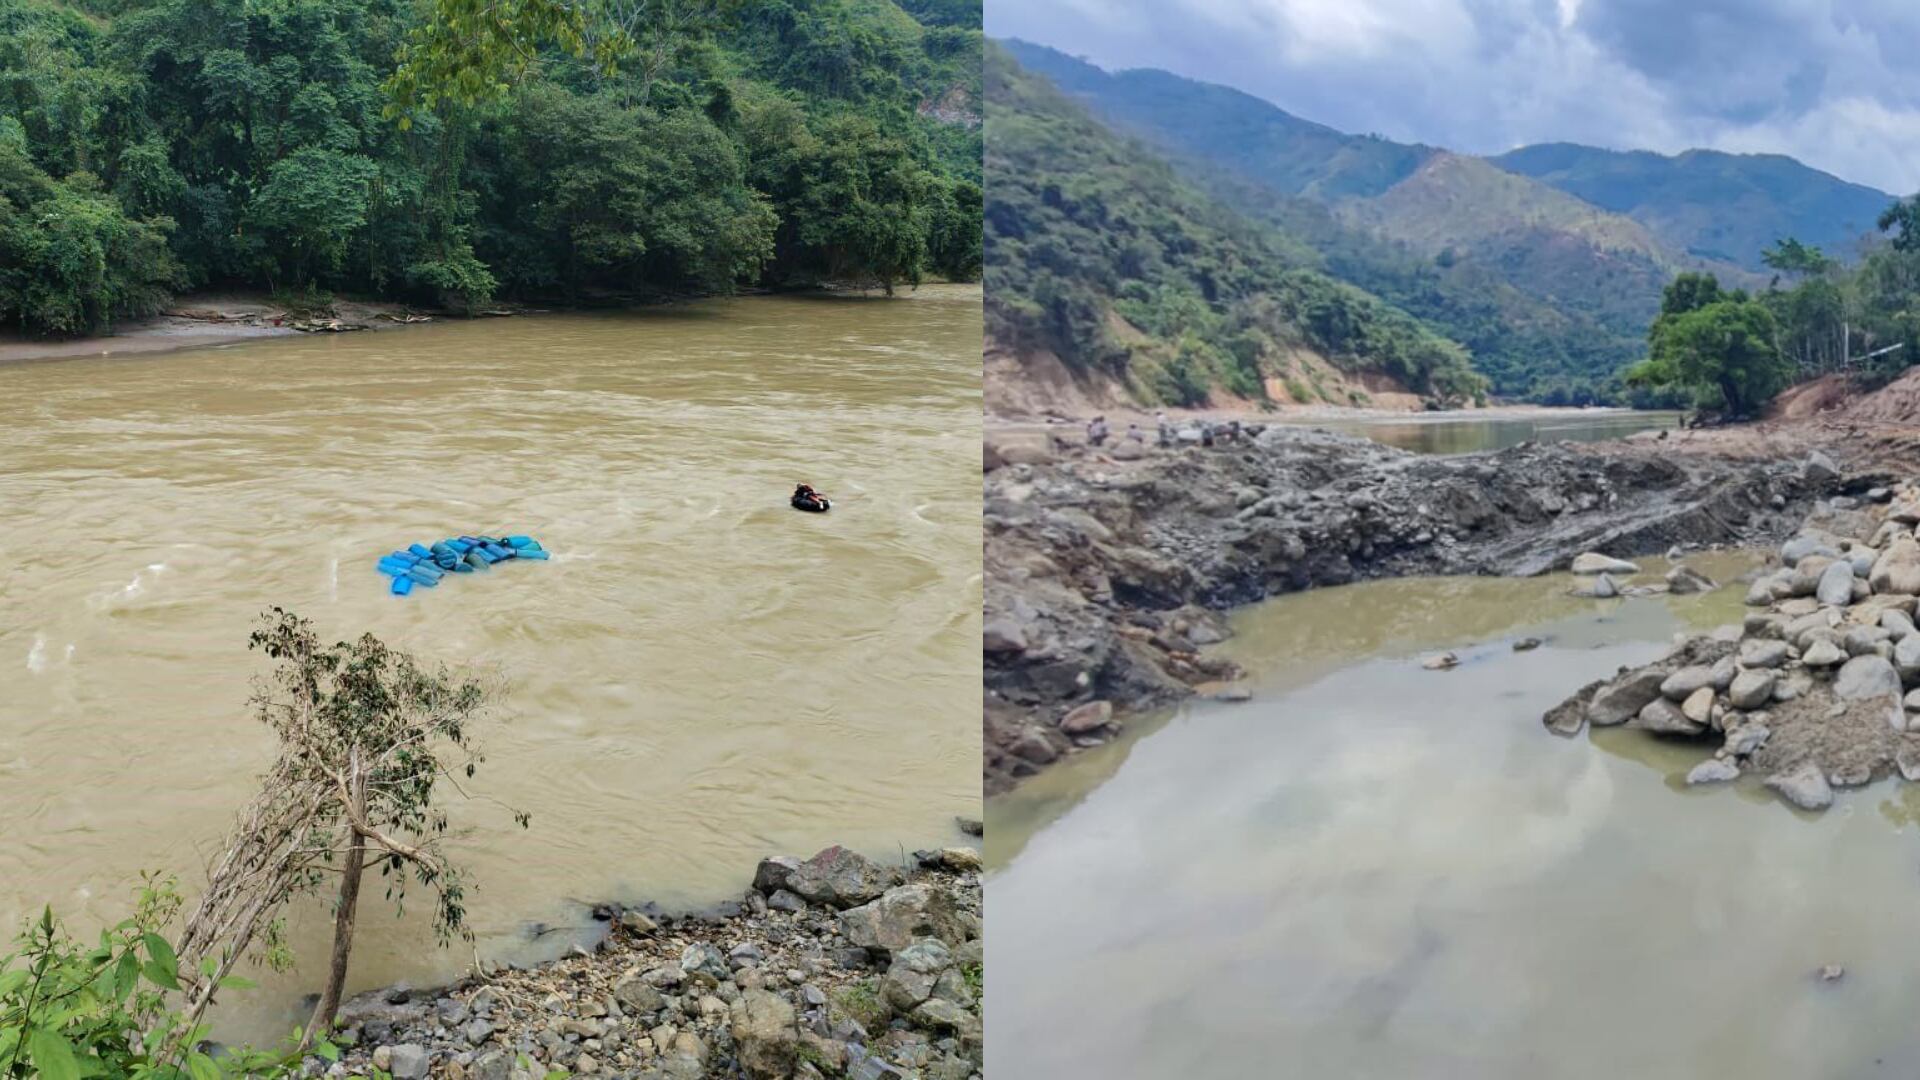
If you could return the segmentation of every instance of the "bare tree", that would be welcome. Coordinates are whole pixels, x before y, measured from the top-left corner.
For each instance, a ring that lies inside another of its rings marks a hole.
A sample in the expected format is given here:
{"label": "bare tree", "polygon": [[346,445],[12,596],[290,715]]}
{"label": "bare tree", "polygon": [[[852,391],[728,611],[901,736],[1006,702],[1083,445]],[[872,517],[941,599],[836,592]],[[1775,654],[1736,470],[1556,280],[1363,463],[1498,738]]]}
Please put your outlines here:
{"label": "bare tree", "polygon": [[[302,1040],[303,1049],[330,1027],[341,1003],[364,873],[375,866],[387,880],[387,897],[402,906],[409,883],[432,890],[437,931],[443,944],[457,936],[467,940],[462,876],[439,848],[449,820],[433,798],[442,783],[465,797],[455,770],[470,778],[481,759],[469,734],[496,695],[478,679],[439,666],[430,669],[370,636],[322,647],[309,621],[277,608],[263,615],[249,642],[276,662],[272,674],[258,683],[251,703],[257,717],[276,732],[280,752],[208,870],[208,885],[176,944],[189,1028],[205,1013],[221,980],[247,955],[281,969],[292,963],[281,936],[283,909],[296,897],[319,893],[336,875],[335,928],[327,980]],[[526,813],[513,812],[522,828],[529,822]]]}

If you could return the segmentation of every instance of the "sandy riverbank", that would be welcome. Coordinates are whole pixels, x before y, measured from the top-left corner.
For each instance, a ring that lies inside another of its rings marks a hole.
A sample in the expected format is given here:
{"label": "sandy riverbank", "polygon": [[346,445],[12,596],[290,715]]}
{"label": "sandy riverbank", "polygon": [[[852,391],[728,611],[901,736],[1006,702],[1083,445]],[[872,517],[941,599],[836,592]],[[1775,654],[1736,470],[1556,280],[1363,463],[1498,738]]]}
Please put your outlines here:
{"label": "sandy riverbank", "polygon": [[120,320],[105,334],[63,339],[27,337],[13,332],[0,332],[0,364],[105,356],[148,355],[305,333],[380,331],[421,324],[455,316],[423,312],[399,303],[341,299],[334,301],[331,315],[296,314],[258,294],[210,293],[181,297],[159,314],[147,318]]}

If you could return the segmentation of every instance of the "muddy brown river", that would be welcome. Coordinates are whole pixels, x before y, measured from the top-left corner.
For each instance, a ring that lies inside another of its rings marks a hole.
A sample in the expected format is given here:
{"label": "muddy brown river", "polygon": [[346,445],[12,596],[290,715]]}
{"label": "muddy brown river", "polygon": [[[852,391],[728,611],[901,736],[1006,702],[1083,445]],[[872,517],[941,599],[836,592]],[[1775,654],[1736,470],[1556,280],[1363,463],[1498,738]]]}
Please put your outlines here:
{"label": "muddy brown river", "polygon": [[[977,287],[931,286],[902,297],[747,297],[635,312],[442,323],[399,331],[280,339],[163,355],[0,366],[0,510],[9,539],[0,577],[0,909],[8,925],[48,901],[78,928],[121,917],[140,870],[177,872],[187,894],[272,748],[244,705],[262,661],[245,647],[253,616],[274,604],[308,615],[329,638],[370,632],[425,657],[484,665],[509,681],[504,718],[486,731],[477,793],[533,812],[525,833],[489,802],[457,806],[448,851],[471,869],[470,917],[482,956],[523,960],[558,953],[588,917],[571,897],[700,905],[739,895],[758,856],[844,843],[879,857],[958,839],[954,815],[979,815],[981,295]],[[508,565],[394,598],[374,560],[406,542],[479,531],[529,532],[554,552],[552,562]],[[377,893],[364,899],[352,986],[445,979],[473,962],[471,950],[436,950],[422,918],[381,913]],[[222,1029],[252,1038],[277,1033],[321,973],[325,905],[312,902],[292,927],[306,967],[228,1007]],[[786,497],[803,480],[835,499],[830,515],[797,514]]]}
{"label": "muddy brown river", "polygon": [[[1902,944],[1920,937],[1920,787],[1887,782],[1844,794],[1825,816],[1799,815],[1746,779],[1731,788],[1686,789],[1681,777],[1706,751],[1617,728],[1567,741],[1543,732],[1539,714],[1586,681],[1658,655],[1676,630],[1703,631],[1740,615],[1739,587],[1705,596],[1591,602],[1564,597],[1566,578],[1395,580],[1281,597],[1237,614],[1229,651],[1257,672],[1250,704],[1197,703],[1137,724],[1126,739],[1078,756],[989,807],[989,1074],[1004,1079],[1283,1076],[1521,1078],[1764,1078],[1909,1076],[1920,1061],[1920,1036],[1908,1016],[1920,973]],[[1453,671],[1424,671],[1420,659],[1446,647],[1464,660]],[[1729,555],[1704,563],[1724,580],[1744,561]],[[1826,984],[1814,975],[1824,964],[1844,965],[1845,978]],[[1511,651],[1523,635],[1546,639],[1536,651]]]}

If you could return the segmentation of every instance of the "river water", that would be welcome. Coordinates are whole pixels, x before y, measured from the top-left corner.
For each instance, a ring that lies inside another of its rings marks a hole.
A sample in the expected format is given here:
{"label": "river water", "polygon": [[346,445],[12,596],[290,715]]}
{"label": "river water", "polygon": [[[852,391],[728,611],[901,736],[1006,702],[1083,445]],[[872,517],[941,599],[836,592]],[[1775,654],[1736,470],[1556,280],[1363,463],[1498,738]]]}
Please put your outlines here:
{"label": "river water", "polygon": [[[253,616],[274,604],[305,614],[328,639],[370,632],[426,658],[482,665],[509,682],[503,719],[485,730],[477,794],[533,812],[525,833],[491,802],[456,805],[448,851],[471,869],[469,912],[483,957],[526,958],[560,952],[568,932],[529,939],[530,921],[571,928],[588,921],[570,898],[705,904],[739,894],[758,856],[845,843],[879,857],[958,838],[953,817],[979,815],[979,747],[981,302],[979,288],[934,286],[906,296],[742,298],[641,311],[447,323],[387,332],[279,339],[155,357],[86,359],[0,368],[0,509],[9,539],[0,584],[0,913],[9,924],[48,901],[78,927],[120,917],[141,869],[171,869],[188,893],[272,748],[246,710],[250,677],[265,669],[245,645]],[[508,565],[393,598],[374,560],[407,542],[481,531],[532,533],[554,553],[552,562]],[[422,918],[380,914],[378,891],[364,898],[353,986],[448,978],[473,960],[471,951],[434,949]],[[224,1025],[249,1037],[275,1033],[323,969],[324,904],[312,903],[292,927],[309,967],[232,1005]],[[786,497],[803,480],[835,499],[830,515],[797,514]]]}
{"label": "river water", "polygon": [[1500,449],[1531,440],[1589,442],[1621,438],[1643,431],[1677,428],[1681,414],[1673,411],[1639,411],[1619,409],[1557,410],[1480,417],[1465,411],[1373,418],[1286,421],[1362,436],[1416,453],[1451,454]]}
{"label": "river water", "polygon": [[[1257,672],[1251,704],[1196,703],[1142,723],[1116,744],[1085,753],[989,806],[990,1076],[1020,1078],[1248,1077],[1779,1078],[1909,1076],[1920,1061],[1920,1032],[1910,1020],[1920,973],[1904,943],[1920,940],[1920,787],[1885,783],[1843,795],[1825,816],[1798,815],[1745,779],[1733,788],[1686,789],[1681,777],[1706,751],[1621,729],[1561,740],[1540,727],[1540,714],[1585,682],[1658,655],[1676,630],[1700,631],[1739,617],[1740,586],[1706,596],[1592,602],[1564,597],[1565,577],[1533,579],[1411,579],[1318,590],[1241,611],[1228,651]],[[1453,671],[1424,671],[1419,660],[1442,647],[1464,659]],[[1813,974],[1826,963],[1846,966],[1844,980],[1824,984]],[[1741,568],[1732,556],[1706,563],[1723,581]],[[1546,639],[1536,651],[1511,651],[1522,635]]]}

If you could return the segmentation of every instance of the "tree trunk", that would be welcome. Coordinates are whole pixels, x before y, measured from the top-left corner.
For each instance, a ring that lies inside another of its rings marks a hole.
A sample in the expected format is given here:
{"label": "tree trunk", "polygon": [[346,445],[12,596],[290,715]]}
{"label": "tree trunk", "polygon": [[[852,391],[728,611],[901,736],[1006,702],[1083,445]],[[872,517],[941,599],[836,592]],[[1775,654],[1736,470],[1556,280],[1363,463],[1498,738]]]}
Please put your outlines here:
{"label": "tree trunk", "polygon": [[[365,837],[352,824],[353,837],[343,869],[337,903],[336,922],[328,979],[302,1041],[301,1050],[305,1050],[330,1029],[339,1008],[346,978],[355,925],[357,901],[366,855]],[[354,748],[350,757],[351,796],[354,804],[352,820],[364,819],[366,807],[366,779],[360,768],[358,749]]]}

